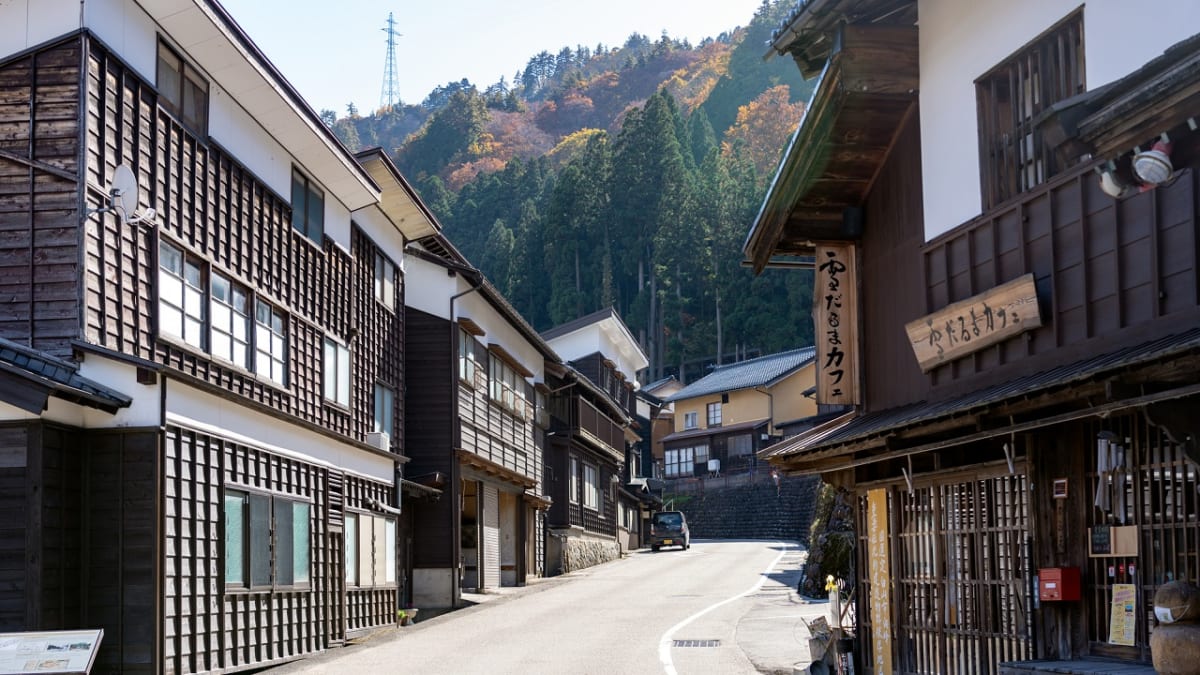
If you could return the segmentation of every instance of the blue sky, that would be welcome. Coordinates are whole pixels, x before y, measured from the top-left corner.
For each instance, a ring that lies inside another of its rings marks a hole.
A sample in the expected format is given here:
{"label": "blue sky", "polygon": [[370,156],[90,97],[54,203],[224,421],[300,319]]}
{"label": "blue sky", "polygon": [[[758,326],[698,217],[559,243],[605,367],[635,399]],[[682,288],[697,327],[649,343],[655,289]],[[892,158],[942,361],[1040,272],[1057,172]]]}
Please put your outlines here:
{"label": "blue sky", "polygon": [[673,37],[697,42],[748,23],[763,0],[604,0],[598,3],[575,0],[423,0],[405,3],[393,0],[220,0],[251,38],[316,110],[330,108],[343,116],[350,101],[365,113],[380,103],[386,52],[386,36],[383,30],[390,11],[397,21],[396,58],[401,100],[418,104],[435,86],[466,78],[481,89],[524,68],[529,58],[542,50],[557,53],[563,46],[620,46],[633,31],[657,40],[664,29]]}

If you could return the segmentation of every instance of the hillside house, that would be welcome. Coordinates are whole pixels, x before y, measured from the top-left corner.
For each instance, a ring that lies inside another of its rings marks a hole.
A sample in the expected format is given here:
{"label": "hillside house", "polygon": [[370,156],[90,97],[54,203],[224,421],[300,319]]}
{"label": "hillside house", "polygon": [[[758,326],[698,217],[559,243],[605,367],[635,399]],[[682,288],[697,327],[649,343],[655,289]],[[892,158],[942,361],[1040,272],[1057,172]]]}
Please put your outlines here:
{"label": "hillside house", "polygon": [[547,365],[547,406],[550,416],[546,445],[546,485],[552,503],[547,513],[546,565],[551,574],[568,572],[619,558],[623,546],[628,547],[641,527],[642,511],[651,497],[640,489],[621,489],[629,463],[637,463],[636,444],[639,438],[632,427],[636,414],[636,374],[647,366],[649,361],[619,316],[610,307],[546,331],[541,335],[565,363]]}
{"label": "hillside house", "polygon": [[677,391],[666,399],[674,411],[673,430],[660,439],[663,449],[661,476],[667,481],[752,472],[757,467],[756,452],[779,438],[778,425],[811,417],[817,413],[817,405],[806,392],[814,382],[815,350],[808,347],[718,366],[707,375]]}
{"label": "hillside house", "polygon": [[7,309],[0,318],[0,474],[7,488],[0,504],[4,557],[0,595],[0,631],[104,628],[96,672],[233,672],[297,659],[393,623],[405,582],[399,571],[404,412],[404,246],[431,227],[398,180],[376,180],[377,158],[351,155],[218,3],[205,1],[17,0],[0,6],[0,225],[7,243],[0,271]]}
{"label": "hillside house", "polygon": [[544,511],[551,504],[543,483],[546,367],[559,361],[552,349],[481,274],[442,235],[430,235],[409,245],[407,274],[412,287],[421,291],[405,294],[405,352],[408,393],[405,400],[406,444],[412,461],[404,468],[411,481],[442,489],[443,497],[416,505],[413,510],[413,601],[417,606],[460,607],[464,588],[477,593],[503,586],[524,585],[529,578],[544,575]]}
{"label": "hillside house", "polygon": [[1200,108],[1200,8],[1191,3],[993,2],[808,0],[775,32],[770,53],[791,58],[818,87],[744,245],[753,268],[799,263],[815,269],[818,402],[853,405],[850,414],[759,453],[787,472],[815,474],[853,493],[858,503],[857,647],[864,672],[1072,672],[1079,660],[1106,656],[1130,667],[1150,662],[1154,590],[1170,579],[1195,579],[1200,572],[1195,420],[1200,409],[1200,233],[1197,229],[1197,112]]}

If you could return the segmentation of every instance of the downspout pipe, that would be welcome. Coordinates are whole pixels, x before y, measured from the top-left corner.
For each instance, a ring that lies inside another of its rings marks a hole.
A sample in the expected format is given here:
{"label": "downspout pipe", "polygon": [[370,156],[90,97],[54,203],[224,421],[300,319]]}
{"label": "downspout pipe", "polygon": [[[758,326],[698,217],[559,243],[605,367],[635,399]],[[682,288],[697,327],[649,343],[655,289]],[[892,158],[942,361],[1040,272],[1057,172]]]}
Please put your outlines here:
{"label": "downspout pipe", "polygon": [[[457,364],[456,355],[451,355],[452,368],[449,373],[450,382],[448,402],[452,426],[452,446],[461,445],[456,402],[458,389],[457,382],[458,377],[456,372]],[[456,334],[454,329],[455,323],[455,303],[462,297],[477,291],[484,285],[484,277],[480,274],[470,287],[450,297],[448,319],[450,327],[450,345],[455,344]],[[461,536],[461,510],[452,526],[453,535],[452,542],[454,563],[456,568],[462,565]],[[451,605],[458,607],[461,592],[459,574],[453,574]],[[462,504],[455,491],[453,483],[461,483],[458,470],[452,470],[450,475],[451,487],[450,494],[455,504]],[[453,276],[459,274],[456,270],[448,268],[446,273]],[[456,469],[457,462],[452,464],[452,469]],[[453,455],[453,446],[449,450]],[[477,572],[482,575],[482,568]]]}

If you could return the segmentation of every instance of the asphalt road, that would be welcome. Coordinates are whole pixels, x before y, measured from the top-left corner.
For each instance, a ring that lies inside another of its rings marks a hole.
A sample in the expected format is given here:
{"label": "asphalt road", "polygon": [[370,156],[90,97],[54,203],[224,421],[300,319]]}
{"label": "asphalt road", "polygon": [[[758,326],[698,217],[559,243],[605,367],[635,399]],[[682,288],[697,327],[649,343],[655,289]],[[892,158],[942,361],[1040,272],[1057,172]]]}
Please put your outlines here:
{"label": "asphalt road", "polygon": [[635,551],[625,559],[512,590],[481,604],[379,635],[363,644],[339,649],[276,669],[272,673],[390,673],[407,672],[503,675],[615,673],[680,675],[719,673],[791,673],[793,664],[807,660],[807,632],[801,619],[825,613],[825,604],[804,602],[793,591],[803,553],[796,544],[760,541],[694,541],[690,550]]}

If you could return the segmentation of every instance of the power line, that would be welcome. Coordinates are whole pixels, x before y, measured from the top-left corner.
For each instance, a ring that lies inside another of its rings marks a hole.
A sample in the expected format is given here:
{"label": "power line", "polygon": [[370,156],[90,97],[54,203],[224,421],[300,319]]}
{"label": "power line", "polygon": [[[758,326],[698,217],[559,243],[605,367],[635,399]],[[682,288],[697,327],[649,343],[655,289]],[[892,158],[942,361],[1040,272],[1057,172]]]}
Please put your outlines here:
{"label": "power line", "polygon": [[387,48],[380,102],[380,109],[389,108],[400,101],[398,77],[396,65],[395,46],[395,38],[403,36],[394,29],[395,23],[392,12],[388,12],[387,27],[382,29],[387,35]]}

